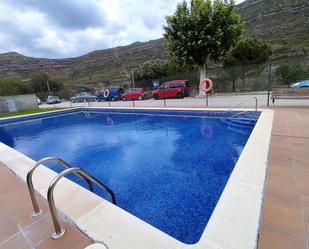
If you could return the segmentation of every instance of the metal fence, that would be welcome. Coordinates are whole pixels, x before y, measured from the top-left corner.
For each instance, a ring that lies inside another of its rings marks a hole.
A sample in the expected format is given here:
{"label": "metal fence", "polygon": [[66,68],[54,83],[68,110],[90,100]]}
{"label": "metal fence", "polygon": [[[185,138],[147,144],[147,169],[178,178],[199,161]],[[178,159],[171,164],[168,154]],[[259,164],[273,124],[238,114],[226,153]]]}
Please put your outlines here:
{"label": "metal fence", "polygon": [[[207,77],[211,78],[214,84],[213,94],[209,98],[210,105],[222,106],[226,105],[214,101],[215,96],[222,95],[226,96],[247,95],[255,95],[262,94],[264,98],[259,98],[263,105],[269,106],[272,87],[280,85],[289,85],[300,80],[304,80],[309,78],[309,62],[304,58],[291,58],[289,59],[279,60],[268,62],[264,64],[250,65],[227,66],[217,65],[209,67],[207,71]],[[94,102],[76,103],[66,102],[65,107],[90,106],[117,107],[126,107],[165,106],[169,107],[180,106],[205,106],[208,102],[200,98],[196,98],[199,94],[199,72],[196,68],[195,70],[181,72],[163,76],[156,79],[140,80],[134,80],[134,74],[128,73],[128,79],[121,84],[118,84],[126,89],[130,87],[142,87],[146,89],[152,89],[154,80],[160,83],[172,80],[179,79],[187,79],[190,83],[190,100],[185,101],[180,99],[176,100],[168,99],[163,99],[156,101],[145,100],[141,101]],[[96,90],[101,90],[109,85],[118,85],[111,82],[108,84],[100,85]],[[236,104],[236,96],[235,101]]]}

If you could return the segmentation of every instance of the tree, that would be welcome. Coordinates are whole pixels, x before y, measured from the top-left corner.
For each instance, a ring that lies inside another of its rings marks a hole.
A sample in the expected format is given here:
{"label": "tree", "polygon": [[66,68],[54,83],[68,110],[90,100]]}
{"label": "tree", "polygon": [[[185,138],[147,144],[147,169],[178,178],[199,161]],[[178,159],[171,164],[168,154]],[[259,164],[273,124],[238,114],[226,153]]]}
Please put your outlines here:
{"label": "tree", "polygon": [[168,49],[170,56],[176,60],[184,66],[188,66],[195,65],[199,67],[200,71],[200,78],[206,77],[206,71],[210,61],[219,62],[236,42],[242,33],[244,28],[239,15],[235,8],[235,4],[233,0],[191,0],[190,8],[185,0],[178,5],[174,15],[166,17],[167,23],[164,27],[165,33],[164,35],[167,40]]}
{"label": "tree", "polygon": [[9,77],[11,78],[0,79],[0,96],[16,95],[21,94],[25,94],[30,92],[31,91],[29,86],[25,83],[18,77]]}
{"label": "tree", "polygon": [[[233,68],[234,73],[236,66],[241,66],[242,70],[243,88],[245,84],[245,66],[250,65],[264,64],[269,58],[272,54],[272,49],[270,44],[262,40],[258,39],[254,37],[244,37],[238,41],[234,47],[228,52],[225,58],[224,63],[225,68],[229,67]],[[235,89],[235,78],[233,78],[233,92]]]}
{"label": "tree", "polygon": [[303,69],[302,71],[302,66],[299,64],[294,64],[296,63],[290,64],[292,63],[283,62],[285,63],[280,64],[278,68],[276,69],[275,74],[276,77],[280,85],[288,85],[307,78],[308,76],[309,78],[309,73],[306,73]]}
{"label": "tree", "polygon": [[135,74],[135,78],[138,80],[148,80],[157,79],[163,76],[165,76],[167,75],[168,65],[168,61],[164,60],[157,59],[155,60],[151,60],[144,63],[140,65],[134,70]]}
{"label": "tree", "polygon": [[229,52],[225,62],[228,64],[241,65],[246,65],[261,64],[265,63],[272,54],[272,49],[270,44],[262,40],[258,39],[254,37],[245,37],[241,39],[240,39],[233,48]]}
{"label": "tree", "polygon": [[51,92],[56,92],[62,90],[66,89],[65,88],[64,84],[59,80],[58,79],[50,78],[46,73],[42,72],[41,72],[33,75],[31,79],[31,84],[32,90],[35,94],[36,93],[48,92],[48,85]]}

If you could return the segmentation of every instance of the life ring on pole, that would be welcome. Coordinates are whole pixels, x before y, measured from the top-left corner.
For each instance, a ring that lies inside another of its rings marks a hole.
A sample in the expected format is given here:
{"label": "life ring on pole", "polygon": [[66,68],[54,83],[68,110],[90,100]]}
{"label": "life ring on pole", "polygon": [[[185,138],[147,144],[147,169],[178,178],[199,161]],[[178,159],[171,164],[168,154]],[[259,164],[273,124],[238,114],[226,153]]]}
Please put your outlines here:
{"label": "life ring on pole", "polygon": [[[208,93],[212,91],[213,89],[213,84],[212,80],[208,79],[210,78],[206,78],[202,80],[201,81],[199,86],[200,90],[205,91],[203,92]],[[208,85],[207,89],[206,86],[206,85]]]}
{"label": "life ring on pole", "polygon": [[108,98],[108,97],[110,93],[108,89],[105,89],[103,92],[103,94],[104,98]]}

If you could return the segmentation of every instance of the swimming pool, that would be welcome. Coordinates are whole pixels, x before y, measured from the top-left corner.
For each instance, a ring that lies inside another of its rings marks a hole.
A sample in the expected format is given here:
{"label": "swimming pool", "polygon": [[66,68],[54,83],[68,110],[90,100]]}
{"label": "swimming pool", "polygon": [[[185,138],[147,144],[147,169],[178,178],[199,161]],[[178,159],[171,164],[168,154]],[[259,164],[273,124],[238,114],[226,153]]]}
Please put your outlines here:
{"label": "swimming pool", "polygon": [[[258,116],[253,113],[246,113],[245,119],[250,119],[250,123],[240,120],[236,122],[229,119],[234,112],[177,111],[133,110],[114,110],[90,109],[85,111],[68,111],[62,115],[48,114],[20,119],[12,119],[0,122],[0,141],[36,160],[46,156],[57,156],[75,166],[83,168],[95,176],[110,187],[116,194],[118,205],[122,208],[180,241],[189,244],[196,243],[202,234],[241,152],[253,128]],[[54,165],[49,165],[52,169],[61,170]],[[78,179],[70,178],[80,184]]]}

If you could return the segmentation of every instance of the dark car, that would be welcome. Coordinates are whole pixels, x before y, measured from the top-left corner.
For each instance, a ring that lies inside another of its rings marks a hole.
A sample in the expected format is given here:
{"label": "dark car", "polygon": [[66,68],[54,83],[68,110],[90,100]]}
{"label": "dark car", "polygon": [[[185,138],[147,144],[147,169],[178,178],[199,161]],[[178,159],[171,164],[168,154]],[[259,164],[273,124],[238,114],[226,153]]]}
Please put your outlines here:
{"label": "dark car", "polygon": [[162,84],[161,84],[159,88],[152,91],[153,95],[155,99],[172,98],[182,98],[188,96],[189,85],[187,80],[174,80],[172,81],[166,82]]}
{"label": "dark car", "polygon": [[91,93],[85,92],[82,92],[78,93],[73,97],[70,98],[70,102],[74,103],[79,102],[92,102],[96,101],[97,97],[98,96],[91,95]]}
{"label": "dark car", "polygon": [[97,97],[97,101],[113,101],[120,100],[122,99],[122,95],[124,92],[124,90],[120,87],[111,87],[104,89],[104,91],[99,92],[98,96]]}

